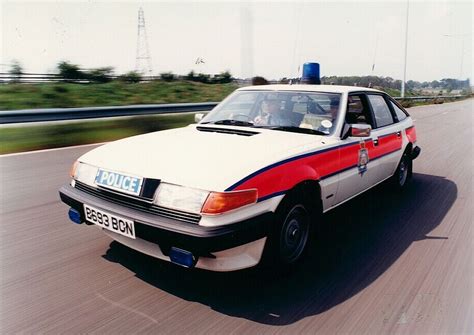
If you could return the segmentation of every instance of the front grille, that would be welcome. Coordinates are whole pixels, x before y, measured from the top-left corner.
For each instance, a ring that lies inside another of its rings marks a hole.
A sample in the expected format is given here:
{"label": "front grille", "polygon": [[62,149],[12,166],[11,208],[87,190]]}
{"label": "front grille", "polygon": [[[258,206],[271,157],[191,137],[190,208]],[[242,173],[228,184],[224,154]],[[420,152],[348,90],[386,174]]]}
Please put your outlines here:
{"label": "front grille", "polygon": [[193,224],[198,224],[201,218],[200,215],[177,210],[166,208],[145,202],[139,198],[126,196],[118,194],[117,193],[102,189],[94,188],[78,181],[76,181],[75,188],[81,191],[99,198],[122,206],[163,217]]}

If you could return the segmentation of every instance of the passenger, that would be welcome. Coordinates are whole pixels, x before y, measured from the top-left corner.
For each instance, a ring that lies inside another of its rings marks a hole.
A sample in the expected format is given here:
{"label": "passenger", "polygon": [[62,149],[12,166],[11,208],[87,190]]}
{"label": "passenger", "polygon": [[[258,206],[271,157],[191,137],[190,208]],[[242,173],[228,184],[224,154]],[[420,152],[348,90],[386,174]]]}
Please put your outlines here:
{"label": "passenger", "polygon": [[317,130],[321,131],[327,134],[329,134],[334,128],[336,124],[338,114],[339,106],[339,99],[332,99],[330,102],[329,109],[330,119],[324,120],[321,123],[321,124]]}
{"label": "passenger", "polygon": [[336,121],[338,113],[339,107],[339,99],[332,99],[330,103],[330,109],[329,109],[331,116],[333,124]]}

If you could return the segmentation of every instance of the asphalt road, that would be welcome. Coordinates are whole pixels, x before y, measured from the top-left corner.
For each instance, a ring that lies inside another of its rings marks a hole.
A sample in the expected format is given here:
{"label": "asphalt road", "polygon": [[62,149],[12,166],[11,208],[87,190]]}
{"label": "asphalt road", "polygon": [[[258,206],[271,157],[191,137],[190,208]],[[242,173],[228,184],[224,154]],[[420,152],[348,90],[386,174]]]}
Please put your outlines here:
{"label": "asphalt road", "polygon": [[320,242],[313,245],[306,260],[291,273],[277,275],[251,270],[225,274],[183,269],[140,254],[113,242],[96,227],[71,224],[67,217],[67,207],[58,201],[58,188],[69,180],[68,173],[71,163],[92,146],[0,157],[1,190],[0,217],[0,333],[113,333],[232,334],[292,333],[351,334],[384,334],[473,333],[473,186],[473,99],[467,101],[409,109],[416,122],[422,154],[415,162],[413,183],[406,193],[397,196],[384,184],[336,209],[324,216],[325,224]]}

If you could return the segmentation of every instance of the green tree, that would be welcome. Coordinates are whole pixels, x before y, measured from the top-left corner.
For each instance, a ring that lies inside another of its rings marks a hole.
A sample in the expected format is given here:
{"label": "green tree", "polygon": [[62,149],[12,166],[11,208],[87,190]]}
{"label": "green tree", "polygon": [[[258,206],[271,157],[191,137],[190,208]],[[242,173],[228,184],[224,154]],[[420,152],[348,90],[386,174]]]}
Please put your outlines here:
{"label": "green tree", "polygon": [[195,75],[194,71],[190,71],[185,77],[186,80],[193,81],[195,80]]}
{"label": "green tree", "polygon": [[162,72],[164,73],[160,73],[160,79],[161,79],[168,82],[172,81],[176,79],[176,76],[171,72]]}
{"label": "green tree", "polygon": [[203,83],[210,83],[211,79],[210,81],[210,75],[208,74],[199,73],[197,76],[196,81]]}
{"label": "green tree", "polygon": [[264,77],[260,76],[256,76],[252,78],[252,85],[267,85],[270,83]]}
{"label": "green tree", "polygon": [[417,85],[416,84],[418,83],[412,80],[408,80],[406,84],[407,88],[407,89],[411,90],[415,89]]}
{"label": "green tree", "polygon": [[78,65],[73,64],[66,61],[59,62],[57,67],[59,72],[60,77],[68,81],[72,80],[73,81],[75,80],[86,79],[87,75],[82,71],[80,69]]}
{"label": "green tree", "polygon": [[440,87],[440,85],[439,81],[435,80],[433,80],[430,84],[432,88],[436,88]]}
{"label": "green tree", "polygon": [[20,79],[23,73],[23,69],[20,63],[16,60],[14,60],[11,65],[10,68],[9,73],[11,76],[11,81],[15,83],[20,81]]}
{"label": "green tree", "polygon": [[85,75],[86,78],[93,82],[100,83],[105,83],[110,82],[113,78],[113,67],[102,67],[100,68],[92,69],[86,72]]}
{"label": "green tree", "polygon": [[224,83],[228,83],[232,82],[233,79],[231,73],[228,71],[224,71],[226,72],[221,72],[221,73],[213,77],[212,83],[219,83],[223,84]]}

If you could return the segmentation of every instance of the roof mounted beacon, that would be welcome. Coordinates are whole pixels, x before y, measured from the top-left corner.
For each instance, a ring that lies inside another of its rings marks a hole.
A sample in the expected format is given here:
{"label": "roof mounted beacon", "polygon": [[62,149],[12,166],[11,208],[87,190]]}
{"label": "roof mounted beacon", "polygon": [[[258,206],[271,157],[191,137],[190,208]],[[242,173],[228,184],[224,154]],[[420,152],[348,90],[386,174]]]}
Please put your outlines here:
{"label": "roof mounted beacon", "polygon": [[319,63],[315,63],[307,62],[309,63],[304,63],[303,66],[301,82],[305,84],[321,84],[320,77],[320,65]]}

